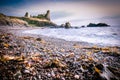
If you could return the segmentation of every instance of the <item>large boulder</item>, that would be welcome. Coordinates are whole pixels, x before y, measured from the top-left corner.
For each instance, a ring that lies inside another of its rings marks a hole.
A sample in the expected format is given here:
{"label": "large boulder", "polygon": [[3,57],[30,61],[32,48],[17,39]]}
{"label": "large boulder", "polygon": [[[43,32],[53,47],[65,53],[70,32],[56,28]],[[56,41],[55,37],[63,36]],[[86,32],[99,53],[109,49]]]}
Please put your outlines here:
{"label": "large boulder", "polygon": [[72,25],[68,22],[65,23],[65,28],[70,28],[71,26]]}

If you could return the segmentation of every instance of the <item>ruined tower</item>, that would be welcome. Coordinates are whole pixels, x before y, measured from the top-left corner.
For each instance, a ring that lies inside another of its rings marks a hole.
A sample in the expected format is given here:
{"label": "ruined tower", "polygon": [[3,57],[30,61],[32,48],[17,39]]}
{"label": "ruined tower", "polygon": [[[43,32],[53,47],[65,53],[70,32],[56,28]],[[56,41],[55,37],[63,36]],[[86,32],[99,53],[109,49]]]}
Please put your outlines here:
{"label": "ruined tower", "polygon": [[47,10],[47,13],[45,15],[46,19],[50,20],[50,10]]}
{"label": "ruined tower", "polygon": [[24,17],[25,17],[29,18],[30,16],[31,15],[27,12],[26,12]]}

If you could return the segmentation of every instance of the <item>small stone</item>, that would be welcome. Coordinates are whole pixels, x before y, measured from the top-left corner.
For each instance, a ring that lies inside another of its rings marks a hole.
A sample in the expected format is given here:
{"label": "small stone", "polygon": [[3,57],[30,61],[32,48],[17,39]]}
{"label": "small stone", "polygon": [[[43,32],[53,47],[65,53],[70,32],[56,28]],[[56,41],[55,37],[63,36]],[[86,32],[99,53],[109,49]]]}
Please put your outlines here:
{"label": "small stone", "polygon": [[51,73],[52,78],[53,77],[55,77],[55,74],[53,70]]}
{"label": "small stone", "polygon": [[31,56],[38,57],[42,56],[39,54],[41,53],[35,53]]}
{"label": "small stone", "polygon": [[41,75],[40,75],[37,77],[41,80]]}
{"label": "small stone", "polygon": [[64,76],[63,78],[62,76],[61,80],[65,80]]}
{"label": "small stone", "polygon": [[57,73],[56,78],[60,79],[60,75],[58,74]]}
{"label": "small stone", "polygon": [[7,37],[6,35],[5,39],[9,39],[8,35]]}
{"label": "small stone", "polygon": [[65,52],[65,49],[62,49],[59,51],[64,52]]}
{"label": "small stone", "polygon": [[40,38],[35,39],[38,41],[42,41],[42,39]]}
{"label": "small stone", "polygon": [[22,77],[21,71],[17,71],[15,75],[14,73],[15,78],[17,79]]}
{"label": "small stone", "polygon": [[74,57],[75,54],[73,53],[69,53],[71,54],[66,55],[66,57]]}
{"label": "small stone", "polygon": [[4,41],[0,39],[0,43],[4,42]]}
{"label": "small stone", "polygon": [[51,74],[48,73],[47,76],[50,77],[51,77]]}
{"label": "small stone", "polygon": [[86,59],[83,59],[83,61],[87,61],[86,62],[90,60]]}
{"label": "small stone", "polygon": [[26,69],[24,72],[26,73],[30,73],[30,71]]}
{"label": "small stone", "polygon": [[97,63],[96,68],[98,68],[98,69],[103,71],[104,70],[104,66],[102,64],[98,64]]}
{"label": "small stone", "polygon": [[79,79],[81,77],[79,75],[75,75],[74,77],[75,79]]}

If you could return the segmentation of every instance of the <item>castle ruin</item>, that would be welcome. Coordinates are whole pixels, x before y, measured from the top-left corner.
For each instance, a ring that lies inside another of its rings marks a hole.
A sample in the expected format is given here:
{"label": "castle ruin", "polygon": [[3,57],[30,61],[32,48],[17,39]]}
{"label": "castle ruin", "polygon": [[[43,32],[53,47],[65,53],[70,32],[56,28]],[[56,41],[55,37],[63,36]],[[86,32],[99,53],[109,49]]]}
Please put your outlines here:
{"label": "castle ruin", "polygon": [[50,10],[47,10],[46,14],[39,14],[36,16],[29,16],[31,15],[27,12],[26,12],[24,17],[29,18],[31,17],[34,18],[46,19],[50,21]]}
{"label": "castle ruin", "polygon": [[50,10],[47,10],[47,13],[45,15],[46,19],[50,20]]}
{"label": "castle ruin", "polygon": [[27,12],[26,12],[24,17],[25,17],[29,18],[30,16],[31,15]]}

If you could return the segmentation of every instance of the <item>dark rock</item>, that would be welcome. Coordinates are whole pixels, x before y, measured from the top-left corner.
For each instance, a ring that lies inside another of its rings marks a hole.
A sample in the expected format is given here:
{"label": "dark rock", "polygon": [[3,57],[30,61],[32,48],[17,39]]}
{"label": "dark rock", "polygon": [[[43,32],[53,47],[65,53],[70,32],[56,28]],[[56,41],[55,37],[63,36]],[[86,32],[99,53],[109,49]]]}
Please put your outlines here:
{"label": "dark rock", "polygon": [[65,24],[61,24],[60,27],[65,27]]}
{"label": "dark rock", "polygon": [[14,47],[10,45],[8,48],[11,50],[15,48]]}
{"label": "dark rock", "polygon": [[120,78],[119,74],[120,75],[119,69],[118,71],[116,68],[108,66],[107,68],[115,75]]}
{"label": "dark rock", "polygon": [[108,80],[105,78],[101,77],[99,73],[95,72],[93,77],[92,80]]}
{"label": "dark rock", "polygon": [[42,41],[42,39],[40,38],[35,39],[38,41]]}
{"label": "dark rock", "polygon": [[5,36],[5,39],[9,39],[9,37],[7,36]]}
{"label": "dark rock", "polygon": [[97,26],[110,26],[108,24],[104,23],[98,23]]}
{"label": "dark rock", "polygon": [[65,23],[65,28],[70,28],[71,26],[72,25],[68,22]]}
{"label": "dark rock", "polygon": [[102,71],[104,70],[104,66],[101,64],[97,64],[95,67]]}
{"label": "dark rock", "polygon": [[113,33],[112,35],[117,35],[117,33]]}
{"label": "dark rock", "polygon": [[91,23],[86,26],[88,27],[93,27],[97,25],[93,23],[92,23]]}
{"label": "dark rock", "polygon": [[105,23],[101,23],[95,24],[96,23],[91,23],[86,26],[88,27],[100,27],[111,26]]}
{"label": "dark rock", "polygon": [[94,69],[94,65],[93,64],[89,64],[88,71],[91,73],[93,73]]}
{"label": "dark rock", "polygon": [[86,27],[84,25],[80,27]]}
{"label": "dark rock", "polygon": [[79,27],[73,27],[76,29],[81,28]]}
{"label": "dark rock", "polygon": [[0,39],[0,43],[4,42],[4,41]]}

